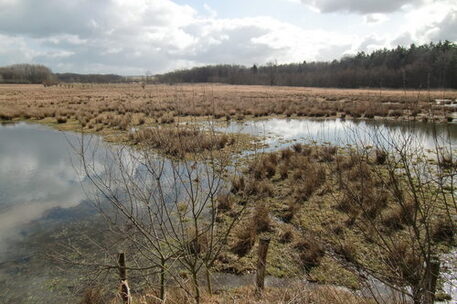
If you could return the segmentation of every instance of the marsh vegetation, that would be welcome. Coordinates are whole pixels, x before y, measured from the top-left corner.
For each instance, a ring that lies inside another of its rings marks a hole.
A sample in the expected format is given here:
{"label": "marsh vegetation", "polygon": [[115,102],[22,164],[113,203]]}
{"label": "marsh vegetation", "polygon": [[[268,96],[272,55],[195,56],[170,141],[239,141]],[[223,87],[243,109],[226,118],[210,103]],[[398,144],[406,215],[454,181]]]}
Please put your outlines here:
{"label": "marsh vegetation", "polygon": [[[87,276],[76,296],[86,303],[116,302],[118,274],[117,252],[126,252],[129,277],[133,299],[139,303],[226,302],[235,297],[239,303],[248,303],[254,300],[252,287],[246,286],[237,289],[213,288],[213,274],[227,273],[243,276],[255,272],[259,237],[268,237],[271,241],[267,259],[267,275],[282,279],[286,287],[267,287],[259,302],[373,303],[381,301],[429,303],[443,284],[443,276],[438,276],[437,289],[431,282],[437,261],[455,245],[455,220],[457,213],[455,195],[456,166],[454,137],[439,138],[435,129],[437,120],[445,130],[454,109],[435,103],[434,98],[455,98],[455,91],[394,91],[212,85],[149,85],[144,88],[136,84],[99,85],[74,84],[48,88],[33,86],[7,85],[0,87],[0,116],[4,121],[13,122],[24,120],[48,125],[61,130],[81,132],[80,142],[72,147],[79,157],[79,172],[92,186],[86,194],[103,219],[105,229],[82,240],[77,229],[59,237],[51,258],[63,268],[71,265]],[[279,148],[258,149],[262,134],[225,133],[222,125],[228,121],[248,122],[274,118],[302,118],[333,119],[419,121],[430,123],[433,151],[426,150],[413,129],[389,134],[388,129],[370,133],[372,141],[368,144],[354,132],[351,145],[299,140]],[[92,141],[99,141],[97,134],[116,144],[102,153],[102,162]],[[389,287],[389,293],[377,292],[373,280]],[[303,284],[303,278],[318,285]],[[249,154],[239,153],[251,149]]]}

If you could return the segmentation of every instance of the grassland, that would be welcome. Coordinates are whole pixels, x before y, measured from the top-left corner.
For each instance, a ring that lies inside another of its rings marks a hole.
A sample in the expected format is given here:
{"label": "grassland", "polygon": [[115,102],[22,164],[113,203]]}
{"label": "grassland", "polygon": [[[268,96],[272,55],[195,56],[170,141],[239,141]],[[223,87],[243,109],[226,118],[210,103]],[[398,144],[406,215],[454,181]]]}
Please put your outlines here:
{"label": "grassland", "polygon": [[[252,86],[206,85],[156,85],[143,87],[133,84],[101,85],[86,85],[76,84],[48,88],[32,85],[0,85],[0,121],[31,121],[50,125],[58,129],[89,132],[103,135],[106,140],[138,145],[147,144],[169,156],[182,158],[189,154],[211,150],[239,152],[249,147],[254,139],[247,136],[212,133],[193,127],[195,122],[210,120],[223,121],[257,119],[272,117],[293,117],[371,119],[384,118],[400,120],[447,121],[452,117],[450,108],[435,104],[434,99],[457,99],[457,91],[353,90]],[[367,171],[352,170],[356,161],[349,154],[334,147],[309,147],[297,145],[292,149],[266,154],[249,162],[242,175],[232,181],[231,193],[219,197],[220,223],[224,224],[238,206],[248,204],[248,214],[230,239],[226,249],[218,260],[215,270],[240,274],[255,270],[255,240],[260,235],[266,234],[272,238],[267,270],[269,274],[278,277],[307,276],[308,280],[354,288],[360,287],[360,281],[355,270],[347,266],[359,255],[369,256],[374,249],[374,237],[356,229],[354,223],[356,218],[380,214],[379,223],[387,236],[401,240],[409,217],[388,203],[392,198],[382,191],[381,182],[373,176],[369,168],[380,168],[375,157],[366,161]],[[361,190],[361,182],[370,176],[369,195],[363,202],[369,203],[369,215],[361,214],[345,199],[344,192],[338,188],[338,175],[350,182],[351,190]],[[378,261],[373,259],[370,266],[376,269]],[[272,290],[272,297],[280,296]],[[246,297],[246,304],[252,300]]]}
{"label": "grassland", "polygon": [[[440,98],[457,99],[457,91],[437,91],[361,90],[255,86],[241,86],[198,84],[192,85],[150,85],[143,88],[137,84],[92,85],[88,84],[72,84],[46,88],[39,85],[0,85],[0,121],[17,121],[24,120],[47,124],[57,129],[89,132],[103,135],[107,141],[124,142],[133,141],[137,143],[140,136],[129,136],[130,131],[153,126],[162,126],[164,130],[180,124],[211,119],[222,121],[257,119],[272,117],[299,117],[328,118],[337,117],[357,119],[369,119],[384,118],[401,120],[444,121],[451,120],[451,108],[435,104],[434,99]],[[237,143],[224,150],[238,150],[248,148],[250,139],[237,134]],[[161,145],[156,143],[157,148],[161,149]],[[218,146],[225,148],[225,144]]]}
{"label": "grassland", "polygon": [[[138,143],[139,136],[129,137],[130,131],[153,126],[161,126],[165,129],[181,124],[211,119],[221,121],[259,119],[271,117],[292,117],[372,119],[381,118],[404,120],[441,121],[451,120],[451,108],[435,104],[434,99],[441,98],[456,99],[457,91],[425,91],[328,89],[285,87],[219,85],[200,84],[190,85],[149,85],[144,88],[137,84],[94,85],[90,84],[70,84],[53,87],[44,87],[40,85],[0,85],[0,121],[17,121],[24,120],[47,124],[57,129],[89,132],[103,135],[106,141],[124,142],[133,141]],[[237,144],[231,144],[228,149],[225,145],[218,145],[226,150],[238,150],[247,148],[251,139],[239,135],[235,135]],[[156,143],[157,148],[161,149],[161,145]]]}
{"label": "grassland", "polygon": [[279,116],[288,117],[332,117],[365,118],[388,117],[394,119],[424,119],[445,120],[451,109],[435,104],[434,99],[457,99],[457,91],[426,91],[329,89],[284,87],[213,85],[204,84],[188,85],[150,85],[143,89],[137,84],[91,85],[74,84],[46,88],[36,85],[0,85],[0,120],[28,119],[37,120],[50,119],[56,123],[64,125],[75,121],[84,128],[98,130],[109,128],[124,130],[131,126],[137,126],[146,123],[154,123],[167,124],[190,117],[225,119],[248,119],[259,117]]}
{"label": "grassland", "polygon": [[[271,246],[267,269],[270,274],[279,277],[305,277],[311,281],[357,289],[363,285],[363,279],[354,264],[374,270],[393,281],[401,277],[414,277],[423,260],[413,253],[420,240],[412,240],[410,233],[416,208],[427,208],[430,233],[436,253],[442,252],[454,244],[453,224],[449,222],[442,202],[432,200],[433,187],[425,189],[421,195],[426,196],[418,201],[413,199],[404,184],[404,176],[397,179],[389,177],[390,164],[386,166],[386,154],[374,150],[361,154],[351,149],[328,146],[308,146],[296,144],[292,148],[265,154],[252,160],[241,175],[232,181],[231,195],[220,198],[220,208],[223,212],[222,218],[231,216],[231,210],[239,204],[247,204],[249,214],[232,236],[229,248],[219,259],[218,270],[242,273],[254,271],[256,260],[256,239],[260,236],[271,237]],[[401,194],[391,191],[394,183]],[[395,168],[396,173],[402,175],[403,168]],[[383,246],[387,246],[389,250],[379,250]]]}

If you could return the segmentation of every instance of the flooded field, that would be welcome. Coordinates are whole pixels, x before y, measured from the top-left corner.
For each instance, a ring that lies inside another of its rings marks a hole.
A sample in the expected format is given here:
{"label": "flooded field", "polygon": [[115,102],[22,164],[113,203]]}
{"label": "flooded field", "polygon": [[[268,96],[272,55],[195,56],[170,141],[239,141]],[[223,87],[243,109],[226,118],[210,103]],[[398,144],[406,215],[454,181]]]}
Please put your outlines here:
{"label": "flooded field", "polygon": [[367,145],[388,145],[390,140],[403,140],[409,137],[425,149],[434,149],[436,143],[457,145],[457,124],[438,124],[410,121],[398,121],[348,120],[334,119],[320,120],[298,119],[285,119],[273,118],[262,120],[239,122],[229,122],[225,124],[215,124],[215,129],[223,132],[244,133],[260,137],[267,146],[266,151],[276,150],[290,146],[297,142],[309,144],[313,143],[337,145],[341,146],[362,144]]}
{"label": "flooded field", "polygon": [[[79,136],[69,132],[61,132],[39,125],[23,123],[0,125],[0,142],[8,144],[0,144],[0,293],[5,294],[8,303],[43,303],[47,301],[49,291],[66,280],[65,273],[60,272],[57,277],[54,271],[43,258],[43,252],[52,249],[54,237],[71,224],[78,223],[89,224],[96,220],[96,213],[87,199],[87,195],[82,186],[87,185],[84,175],[75,170],[75,151],[71,144],[78,141]],[[424,149],[433,149],[436,138],[453,145],[457,143],[457,124],[435,124],[388,121],[313,120],[291,119],[269,119],[243,122],[232,122],[225,125],[217,124],[217,130],[232,133],[245,133],[260,137],[267,146],[264,150],[269,151],[287,147],[297,142],[304,143],[327,143],[335,145],[357,144],[361,137],[365,144],[393,137],[414,136]],[[74,286],[68,285],[64,292],[52,293],[55,298],[61,301],[67,300],[74,296]],[[247,284],[242,280],[235,284],[230,277],[219,276],[216,280],[216,285],[228,286]],[[455,297],[455,288],[448,284],[444,288]]]}
{"label": "flooded field", "polygon": [[83,219],[89,219],[94,215],[94,211],[87,202],[81,186],[82,179],[73,166],[72,156],[74,152],[69,143],[77,138],[75,134],[58,132],[43,126],[20,123],[0,126],[0,204],[0,290],[6,303],[38,303],[49,297],[49,291],[55,278],[47,261],[43,260],[43,253],[47,250],[54,250],[49,242],[52,235],[63,230],[65,224]]}

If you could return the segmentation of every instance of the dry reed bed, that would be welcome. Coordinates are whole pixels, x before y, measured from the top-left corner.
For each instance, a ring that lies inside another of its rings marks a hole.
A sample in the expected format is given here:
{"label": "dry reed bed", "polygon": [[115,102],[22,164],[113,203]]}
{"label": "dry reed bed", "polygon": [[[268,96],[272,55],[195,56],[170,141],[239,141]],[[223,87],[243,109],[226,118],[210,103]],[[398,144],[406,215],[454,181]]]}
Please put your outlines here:
{"label": "dry reed bed", "polygon": [[96,85],[75,84],[48,88],[36,85],[0,85],[0,120],[30,119],[35,120],[47,119],[51,122],[62,124],[74,122],[86,129],[97,131],[107,128],[125,130],[130,127],[150,123],[168,124],[187,117],[212,117],[218,119],[243,119],[276,115],[287,117],[333,117],[337,116],[357,118],[362,117],[368,118],[385,117],[408,119],[432,119],[445,120],[449,118],[450,108],[437,105],[432,101],[436,98],[457,99],[457,91],[430,91],[362,90],[251,86],[211,85],[207,84],[195,85],[149,85],[144,89],[136,84]]}
{"label": "dry reed bed", "polygon": [[134,144],[149,148],[157,149],[168,156],[181,159],[191,155],[203,155],[207,152],[211,152],[220,151],[226,148],[233,148],[233,150],[240,150],[233,147],[238,137],[234,134],[222,134],[210,131],[204,131],[196,126],[190,127],[174,126],[176,127],[154,128],[143,128],[138,131],[129,133],[129,139]]}

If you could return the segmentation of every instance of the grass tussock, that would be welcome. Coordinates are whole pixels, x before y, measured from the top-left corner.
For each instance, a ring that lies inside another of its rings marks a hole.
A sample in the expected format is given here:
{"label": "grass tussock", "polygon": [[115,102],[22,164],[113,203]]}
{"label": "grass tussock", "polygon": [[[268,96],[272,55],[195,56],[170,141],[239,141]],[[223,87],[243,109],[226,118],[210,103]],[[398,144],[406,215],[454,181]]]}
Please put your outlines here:
{"label": "grass tussock", "polygon": [[240,257],[242,257],[248,254],[254,245],[256,238],[256,231],[253,226],[244,227],[235,232],[235,241],[231,247],[230,250],[235,254]]}
{"label": "grass tussock", "polygon": [[137,125],[157,123],[167,125],[188,118],[204,117],[219,120],[240,120],[270,116],[323,118],[328,117],[344,117],[372,119],[378,117],[393,119],[418,120],[438,120],[448,122],[452,109],[441,105],[431,104],[430,100],[437,98],[455,99],[457,95],[454,91],[433,91],[426,95],[416,91],[401,92],[394,90],[384,90],[381,95],[379,91],[367,90],[331,89],[287,87],[211,85],[211,90],[204,86],[186,85],[175,86],[159,85],[149,85],[144,90],[141,86],[126,84],[75,84],[70,86],[61,86],[50,89],[37,85],[0,85],[0,120],[10,120],[21,119],[42,120],[55,117],[57,112],[63,117],[67,117],[67,124],[77,121],[86,122],[79,125],[88,129],[96,129],[98,124],[103,124],[113,130],[124,130]]}
{"label": "grass tussock", "polygon": [[294,245],[294,249],[298,252],[299,262],[308,271],[317,266],[319,266],[321,260],[325,254],[325,251],[323,246],[318,240],[313,237],[309,235],[303,235]]}
{"label": "grass tussock", "polygon": [[[256,226],[250,224],[252,217],[246,223],[235,239],[239,238],[236,248],[242,248],[240,259],[246,270],[254,270],[248,265],[255,265],[255,255],[252,250],[258,233],[269,234],[271,238],[270,266],[267,273],[281,276],[298,275],[307,275],[312,279],[322,283],[340,284],[353,289],[360,285],[361,279],[355,270],[347,265],[366,265],[381,272],[393,282],[400,277],[413,284],[418,278],[414,271],[422,261],[417,255],[417,244],[411,242],[408,236],[418,209],[417,204],[405,190],[404,185],[400,184],[398,188],[393,186],[388,169],[393,156],[371,147],[361,153],[351,148],[337,148],[330,146],[311,146],[296,143],[288,149],[258,155],[249,162],[243,174],[233,179],[231,192],[237,201],[242,202],[251,208],[251,214],[255,214],[256,207],[268,206],[269,214],[269,229],[256,230]],[[430,235],[436,243],[451,244],[455,237],[455,227],[437,217],[430,230]],[[395,240],[394,244],[389,244],[389,251],[373,258],[372,252],[378,252],[377,246],[385,240]],[[262,195],[259,189],[262,183],[269,186],[268,195]],[[395,175],[401,183],[405,182],[400,175]],[[375,223],[375,228],[366,223]],[[256,220],[262,227],[262,221]]]}
{"label": "grass tussock", "polygon": [[241,224],[239,229],[235,233],[235,237],[230,250],[235,254],[240,257],[244,257],[250,252],[253,247],[258,235],[266,232],[270,232],[272,228],[272,224],[270,216],[270,211],[264,202],[257,202],[252,211],[250,216]]}
{"label": "grass tussock", "polygon": [[186,154],[196,154],[204,152],[221,150],[235,143],[235,137],[230,135],[206,132],[197,128],[175,127],[165,127],[163,128],[147,128],[131,133],[130,138],[135,144],[139,144],[157,149],[172,157],[185,157]]}

